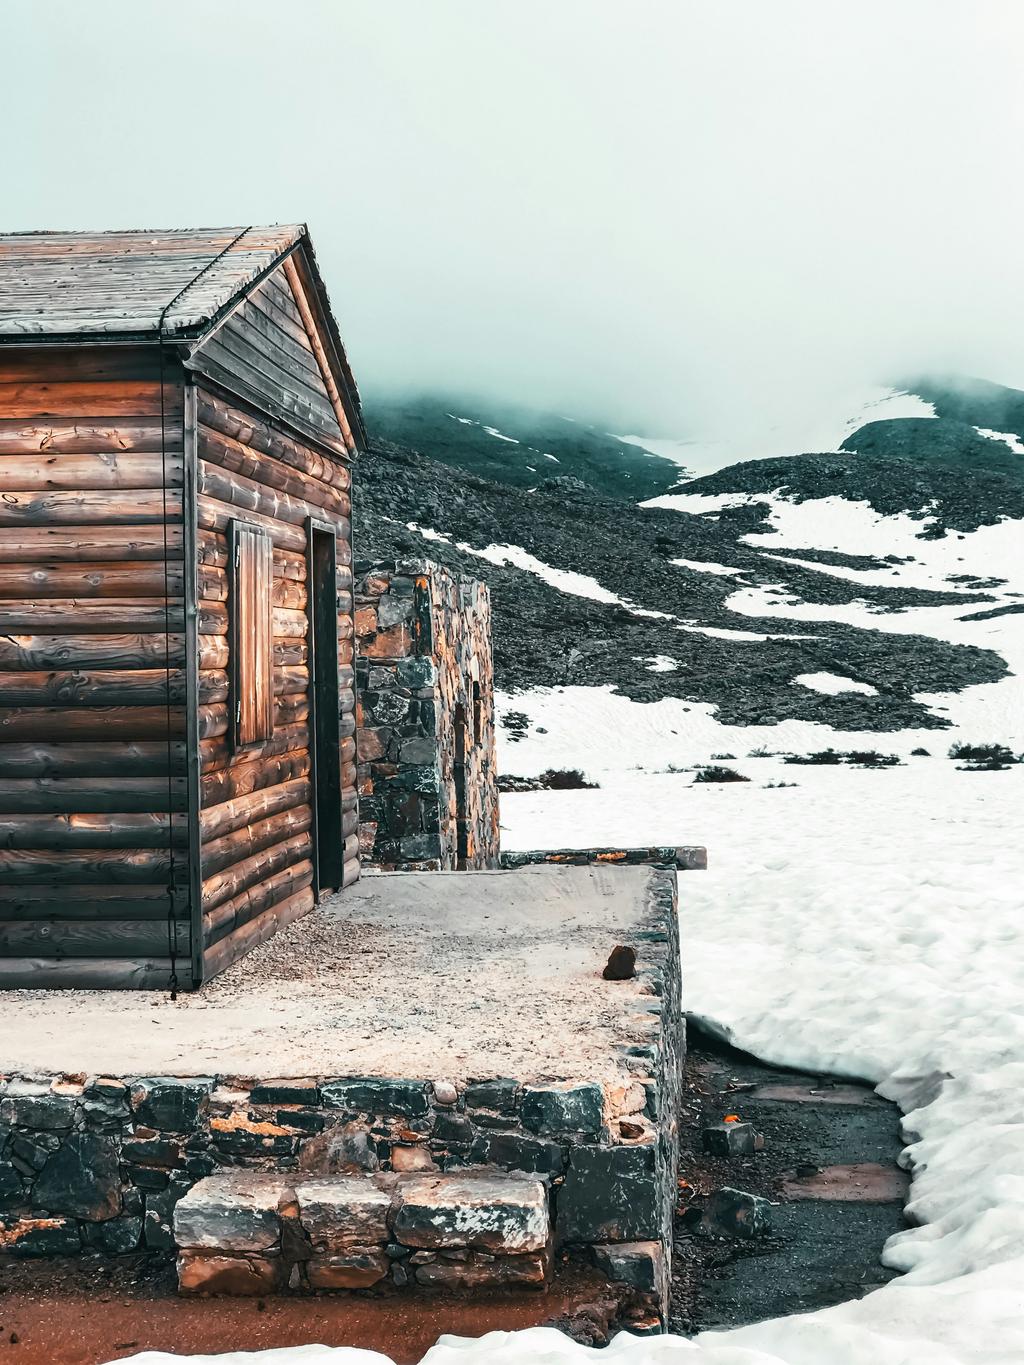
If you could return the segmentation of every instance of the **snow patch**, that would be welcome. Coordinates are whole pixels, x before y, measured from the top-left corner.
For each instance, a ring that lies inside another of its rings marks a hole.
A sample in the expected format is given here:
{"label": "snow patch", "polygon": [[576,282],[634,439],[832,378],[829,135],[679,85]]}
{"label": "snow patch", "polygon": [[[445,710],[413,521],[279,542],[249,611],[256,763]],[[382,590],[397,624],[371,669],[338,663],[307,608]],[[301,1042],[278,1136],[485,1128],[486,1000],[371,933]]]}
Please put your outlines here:
{"label": "snow patch", "polygon": [[696,572],[700,572],[718,576],[741,576],[745,571],[713,562],[697,561],[681,558],[675,558],[668,561],[673,565],[689,569]]}
{"label": "snow patch", "polygon": [[878,695],[877,689],[868,684],[827,672],[800,674],[793,679],[794,684],[828,695],[839,695],[845,693],[861,693],[867,695]]}
{"label": "snow patch", "polygon": [[1024,454],[1024,445],[1015,433],[1009,432],[998,432],[993,430],[976,427],[976,432],[982,436],[1005,444],[1015,453]]}

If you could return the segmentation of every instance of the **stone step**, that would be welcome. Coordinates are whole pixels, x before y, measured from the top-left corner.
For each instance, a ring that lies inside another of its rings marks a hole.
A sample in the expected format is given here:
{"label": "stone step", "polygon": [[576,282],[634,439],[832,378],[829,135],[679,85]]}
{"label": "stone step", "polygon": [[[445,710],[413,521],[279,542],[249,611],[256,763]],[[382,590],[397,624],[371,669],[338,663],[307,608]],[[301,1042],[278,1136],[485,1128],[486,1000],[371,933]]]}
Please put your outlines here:
{"label": "stone step", "polygon": [[389,1283],[399,1288],[463,1290],[517,1286],[543,1290],[551,1271],[553,1234],[546,1183],[524,1173],[474,1168],[446,1173],[363,1173],[317,1177],[243,1170],[218,1173],[200,1180],[176,1205],[174,1220],[180,1293],[258,1295],[270,1293],[365,1289]]}

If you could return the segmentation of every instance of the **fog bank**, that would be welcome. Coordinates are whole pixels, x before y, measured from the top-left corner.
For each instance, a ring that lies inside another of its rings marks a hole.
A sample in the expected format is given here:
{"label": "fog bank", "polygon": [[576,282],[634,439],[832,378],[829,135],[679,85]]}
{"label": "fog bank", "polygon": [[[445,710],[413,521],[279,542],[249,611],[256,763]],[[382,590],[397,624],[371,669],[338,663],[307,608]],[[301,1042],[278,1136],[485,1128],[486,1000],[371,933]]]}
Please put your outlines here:
{"label": "fog bank", "polygon": [[604,419],[617,429],[671,435],[777,422],[801,403],[922,369],[958,370],[1024,386],[1021,222],[1024,192],[1016,161],[1024,130],[1024,9],[1014,0],[865,0],[841,6],[806,0],[718,4],[667,0],[519,0],[514,4],[404,0],[180,1],[167,8],[121,0],[54,1],[4,10],[5,76],[0,102],[7,139],[2,224],[7,229],[308,222],[357,374],[367,389],[438,389],[491,395]]}

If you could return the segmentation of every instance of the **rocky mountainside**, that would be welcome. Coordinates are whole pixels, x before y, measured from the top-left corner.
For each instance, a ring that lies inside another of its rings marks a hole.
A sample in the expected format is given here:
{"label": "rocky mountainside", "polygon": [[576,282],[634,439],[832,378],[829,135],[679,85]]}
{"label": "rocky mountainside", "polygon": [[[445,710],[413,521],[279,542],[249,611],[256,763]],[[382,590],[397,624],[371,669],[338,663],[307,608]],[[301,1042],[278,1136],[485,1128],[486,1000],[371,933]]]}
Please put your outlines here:
{"label": "rocky mountainside", "polygon": [[[850,732],[944,727],[944,718],[914,696],[999,681],[1009,670],[997,651],[905,627],[918,608],[951,608],[957,618],[1021,610],[1007,579],[958,568],[957,539],[1004,518],[1024,518],[1024,392],[993,386],[921,382],[906,386],[933,406],[936,416],[869,421],[830,451],[741,462],[694,481],[678,464],[578,421],[445,398],[371,402],[366,413],[373,448],[357,468],[356,553],[368,559],[427,556],[488,581],[493,595],[497,684],[506,691],[564,684],[610,685],[637,702],[672,697],[713,704],[724,724],[770,724],[786,719],[815,720]],[[899,553],[875,539],[869,552],[830,549],[829,537],[786,539],[782,551],[770,546],[781,513],[806,501],[827,510],[839,499],[909,523],[913,537],[950,547],[951,572],[926,577],[903,527]],[[854,689],[828,693],[793,684],[798,678],[830,675],[848,680]],[[900,629],[874,628],[895,613]]]}

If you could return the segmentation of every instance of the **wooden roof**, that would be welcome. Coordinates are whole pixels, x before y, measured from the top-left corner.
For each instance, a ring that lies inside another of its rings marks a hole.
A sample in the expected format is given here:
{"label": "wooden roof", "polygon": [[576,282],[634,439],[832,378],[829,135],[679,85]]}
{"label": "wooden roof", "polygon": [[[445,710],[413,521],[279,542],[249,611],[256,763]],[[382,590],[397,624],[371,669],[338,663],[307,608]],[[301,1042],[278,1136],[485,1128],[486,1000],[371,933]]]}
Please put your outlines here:
{"label": "wooden roof", "polygon": [[164,308],[171,304],[162,324],[165,336],[196,334],[279,260],[305,233],[303,226],[158,231],[25,233],[0,236],[0,339],[41,340],[56,338],[134,339],[155,335]]}
{"label": "wooden roof", "polygon": [[358,394],[305,225],[192,229],[0,234],[0,344],[33,345],[74,342],[92,344],[156,341],[158,335],[169,341],[195,342],[211,329],[288,255],[298,255],[332,346],[339,384],[352,406],[355,424],[362,436]]}

